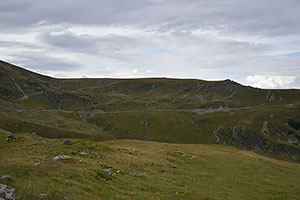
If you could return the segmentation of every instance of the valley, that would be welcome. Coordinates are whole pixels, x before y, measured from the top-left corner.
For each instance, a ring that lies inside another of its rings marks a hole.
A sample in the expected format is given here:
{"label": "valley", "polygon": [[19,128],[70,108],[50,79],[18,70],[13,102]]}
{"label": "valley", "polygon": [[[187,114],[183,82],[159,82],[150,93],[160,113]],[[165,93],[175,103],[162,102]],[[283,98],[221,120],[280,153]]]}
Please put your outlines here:
{"label": "valley", "polygon": [[213,81],[186,79],[153,78],[145,79],[57,79],[38,74],[0,60],[0,176],[6,176],[0,183],[16,188],[16,195],[23,199],[39,199],[42,193],[43,199],[254,199],[297,199],[300,194],[299,170],[300,156],[300,90],[293,89],[285,90],[265,90],[242,85],[231,80]]}

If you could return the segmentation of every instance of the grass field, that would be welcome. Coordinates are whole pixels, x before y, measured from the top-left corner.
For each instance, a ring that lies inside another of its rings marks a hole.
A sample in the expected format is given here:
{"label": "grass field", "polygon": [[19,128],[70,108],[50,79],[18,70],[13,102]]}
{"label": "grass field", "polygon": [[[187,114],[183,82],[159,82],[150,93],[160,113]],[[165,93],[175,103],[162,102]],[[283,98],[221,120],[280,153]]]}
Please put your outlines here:
{"label": "grass field", "polygon": [[[221,145],[187,144],[172,144],[131,140],[118,140],[103,142],[97,142],[75,139],[71,140],[72,145],[65,145],[62,139],[48,139],[29,134],[15,135],[19,139],[9,142],[4,142],[9,133],[0,130],[0,175],[11,175],[13,180],[3,182],[17,188],[17,196],[30,200],[35,199],[42,193],[47,194],[46,199],[93,199],[246,199],[298,199],[300,195],[300,164],[292,163],[272,159],[252,153]],[[70,155],[71,159],[54,161],[53,157],[59,155]],[[115,172],[121,170],[116,176],[111,176],[101,169],[110,168]],[[92,151],[91,157],[79,153],[86,150]],[[145,175],[141,177],[129,176],[131,172],[139,173]],[[40,165],[34,166],[39,161]],[[85,161],[80,163],[80,159]]]}

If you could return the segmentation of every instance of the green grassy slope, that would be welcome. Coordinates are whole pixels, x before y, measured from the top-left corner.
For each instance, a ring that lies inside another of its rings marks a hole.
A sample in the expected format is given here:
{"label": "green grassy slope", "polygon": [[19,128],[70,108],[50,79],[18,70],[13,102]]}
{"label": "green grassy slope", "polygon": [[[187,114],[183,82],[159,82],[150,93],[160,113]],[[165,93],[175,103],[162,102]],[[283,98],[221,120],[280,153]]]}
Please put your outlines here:
{"label": "green grassy slope", "polygon": [[[173,144],[127,140],[118,140],[106,142],[98,142],[75,139],[71,140],[72,145],[64,145],[62,139],[48,139],[28,134],[21,134],[15,135],[18,139],[5,144],[4,140],[10,133],[0,130],[0,175],[11,175],[12,181],[1,181],[1,183],[7,184],[17,189],[17,195],[23,199],[37,199],[39,194],[43,193],[47,194],[46,199],[95,199],[188,199],[294,199],[298,199],[300,194],[300,168],[298,164],[276,160],[252,153],[221,145],[179,144]],[[72,159],[55,161],[52,158],[58,155],[70,155]],[[121,170],[114,178],[102,170],[106,168],[111,168],[114,172]],[[93,154],[88,157],[79,153],[89,149]],[[145,175],[141,177],[129,176],[131,172],[139,173]],[[40,165],[34,166],[39,161]]]}
{"label": "green grassy slope", "polygon": [[[17,104],[22,106],[31,108],[35,107],[42,108],[59,108],[67,110],[78,110],[98,108],[104,110],[121,110],[146,108],[150,109],[169,108],[185,108],[212,107],[217,108],[220,106],[237,107],[246,106],[296,104],[299,103],[300,95],[300,90],[262,90],[243,86],[230,80],[220,81],[208,81],[188,79],[168,79],[164,78],[142,79],[55,79],[36,74],[6,63],[0,61],[0,99],[13,101]],[[22,100],[23,95],[19,88],[29,97]]]}
{"label": "green grassy slope", "polygon": [[210,144],[219,143],[233,146],[282,159],[300,162],[300,109],[300,90],[265,90],[243,86],[230,80],[218,81],[209,81],[189,79],[171,79],[163,78],[141,79],[56,79],[31,72],[4,62],[0,62],[0,128],[16,133],[27,132],[50,138],[84,138],[94,140],[121,139],[134,139],[176,143],[193,143]]}
{"label": "green grassy slope", "polygon": [[39,112],[25,112],[21,113],[9,112],[0,112],[0,120],[1,128],[5,130],[9,131],[13,133],[21,133],[28,132],[36,134],[40,136],[51,138],[82,138],[100,141],[104,140],[113,139],[113,137],[108,134],[103,130],[94,125],[86,123],[80,121],[78,116],[74,114],[59,113]]}

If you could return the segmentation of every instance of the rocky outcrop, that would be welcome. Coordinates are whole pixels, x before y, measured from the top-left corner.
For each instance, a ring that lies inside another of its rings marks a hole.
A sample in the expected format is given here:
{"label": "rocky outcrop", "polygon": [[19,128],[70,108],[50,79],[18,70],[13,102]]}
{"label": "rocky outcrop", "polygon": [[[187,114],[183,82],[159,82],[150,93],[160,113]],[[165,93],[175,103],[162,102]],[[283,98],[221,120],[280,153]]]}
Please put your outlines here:
{"label": "rocky outcrop", "polygon": [[58,93],[51,90],[45,90],[44,92],[44,96],[48,99],[47,100],[53,103],[59,104],[62,101],[77,101],[86,104],[90,104],[94,103],[93,101],[87,98],[80,97],[76,95],[69,93],[66,92]]}
{"label": "rocky outcrop", "polygon": [[209,89],[216,91],[230,91],[238,89],[243,87],[242,85],[228,79],[228,80],[217,82],[210,86]]}
{"label": "rocky outcrop", "polygon": [[[35,93],[43,91],[44,88],[42,84],[38,82],[31,79],[27,79],[25,83],[24,84],[24,89],[29,90],[27,91],[31,91],[31,93]],[[47,83],[46,86],[48,86]]]}
{"label": "rocky outcrop", "polygon": [[221,144],[234,146],[242,149],[256,152],[261,153],[265,155],[278,155],[282,158],[296,161],[300,161],[300,149],[295,145],[291,145],[286,142],[276,142],[264,136],[259,131],[255,131],[254,127],[250,124],[240,126],[235,126],[231,128],[219,128],[214,131],[216,138],[216,143]]}
{"label": "rocky outcrop", "polygon": [[274,91],[268,91],[266,97],[266,101],[270,102],[275,101],[275,96],[276,98],[275,93]]}
{"label": "rocky outcrop", "polygon": [[258,149],[262,149],[266,144],[266,142],[264,138],[254,132],[253,133],[252,126],[250,125],[246,125],[244,126],[235,126],[231,128],[220,128],[215,131],[215,132],[217,139],[217,143],[226,144],[232,145],[237,147],[249,150]]}
{"label": "rocky outcrop", "polygon": [[0,97],[2,97],[4,99],[13,99],[18,97],[17,95],[10,90],[6,88],[0,87]]}

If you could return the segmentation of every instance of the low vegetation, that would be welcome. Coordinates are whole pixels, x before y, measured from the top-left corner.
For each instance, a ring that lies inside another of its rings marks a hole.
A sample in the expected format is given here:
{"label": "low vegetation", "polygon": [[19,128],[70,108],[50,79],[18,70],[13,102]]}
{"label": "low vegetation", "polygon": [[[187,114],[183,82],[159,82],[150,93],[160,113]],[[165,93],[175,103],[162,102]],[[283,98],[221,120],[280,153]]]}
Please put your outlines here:
{"label": "low vegetation", "polygon": [[[70,140],[71,144],[65,144],[63,139],[48,139],[30,134],[19,134],[14,136],[18,139],[8,142],[4,142],[9,133],[0,130],[0,163],[0,175],[11,175],[11,180],[4,182],[17,189],[17,196],[23,199],[38,199],[39,194],[46,194],[45,199],[182,199],[285,199],[298,199],[300,192],[300,168],[298,164],[276,160],[252,153],[221,145],[187,144],[171,144],[131,140],[119,140],[103,142],[98,142],[76,139]],[[69,155],[72,159],[60,160],[52,160],[57,155]],[[117,175],[110,175],[102,169],[110,169]],[[92,155],[81,155],[85,151],[90,151]],[[132,176],[133,172],[142,176]]]}

